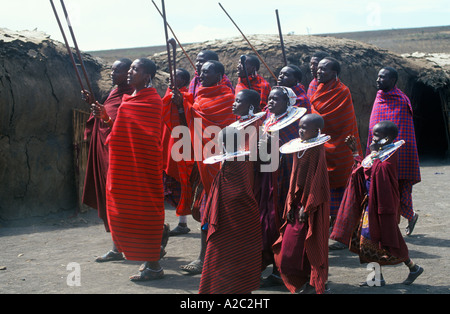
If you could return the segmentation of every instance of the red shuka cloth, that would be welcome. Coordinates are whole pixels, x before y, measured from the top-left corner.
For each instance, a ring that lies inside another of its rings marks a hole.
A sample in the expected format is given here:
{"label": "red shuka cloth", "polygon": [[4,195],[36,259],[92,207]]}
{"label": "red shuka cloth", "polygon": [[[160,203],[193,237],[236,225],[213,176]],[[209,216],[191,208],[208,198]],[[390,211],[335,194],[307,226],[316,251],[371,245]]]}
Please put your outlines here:
{"label": "red shuka cloth", "polygon": [[[171,157],[173,145],[178,141],[183,139],[176,139],[171,136],[173,129],[182,125],[178,111],[175,105],[171,101],[171,93],[166,93],[163,99],[163,119],[166,129],[164,134],[166,142],[164,148],[166,151],[164,159],[167,165],[167,172],[170,176],[174,175],[174,178],[178,178],[178,182],[180,183],[181,191],[180,199],[176,208],[176,214],[182,216],[191,214],[192,190],[190,179],[192,171],[195,161],[191,159],[189,160],[182,160],[175,162]],[[187,93],[182,89],[179,91],[183,93],[183,98],[190,97],[188,93]],[[193,157],[192,146],[188,148],[191,150],[190,155]],[[170,140],[166,137],[170,135]],[[166,160],[170,158],[170,163]],[[176,169],[173,163],[173,161],[176,165]],[[177,171],[177,175],[173,174]]]}
{"label": "red shuka cloth", "polygon": [[[183,216],[191,214],[191,190],[189,182],[190,173],[192,172],[193,161],[174,161],[171,155],[172,147],[178,139],[173,138],[171,135],[173,128],[180,125],[179,115],[177,110],[171,108],[171,101],[172,93],[170,89],[167,89],[166,93],[162,100],[163,102],[163,115],[162,134],[163,156],[163,169],[165,173],[180,183],[181,191],[180,199],[176,207],[176,215]],[[179,91],[183,94],[187,93],[187,87],[182,87]]]}
{"label": "red shuka cloth", "polygon": [[[268,99],[271,89],[270,83],[267,82],[261,75],[257,74],[258,75],[252,76],[252,75],[247,78],[250,80],[251,89],[257,91],[260,95],[260,109],[263,110],[267,105]],[[235,88],[234,94],[237,95],[241,90],[245,89],[249,89],[248,83],[247,79],[238,78],[238,82]]]}
{"label": "red shuka cloth", "polygon": [[[84,135],[86,140],[91,135],[86,169],[86,173],[82,199],[83,203],[93,208],[98,210],[98,216],[103,220],[106,231],[110,232],[106,212],[106,183],[109,161],[109,154],[108,147],[105,143],[107,138],[110,133],[110,127],[100,119],[97,119],[91,114],[87,121]],[[116,119],[117,110],[121,103],[124,94],[132,94],[134,90],[131,86],[125,85],[113,89],[104,103],[105,110],[112,119]]]}
{"label": "red shuka cloth", "polygon": [[[346,244],[350,244],[351,238],[360,221],[361,215],[365,207],[361,205],[360,201],[367,193],[368,195],[369,223],[370,240],[375,243],[378,243],[378,248],[386,250],[400,261],[407,260],[409,255],[407,247],[398,225],[400,217],[400,199],[398,185],[398,152],[395,152],[391,157],[382,162],[375,160],[371,168],[363,168],[360,164],[360,157],[347,186],[345,196],[341,204],[332,234],[329,237],[335,240]],[[370,185],[368,193],[366,187],[366,180],[370,180]]]}
{"label": "red shuka cloth", "polygon": [[312,113],[317,113],[323,117],[325,124],[324,128],[321,132],[332,137],[325,145],[327,164],[331,189],[345,187],[353,165],[353,158],[352,153],[344,141],[347,136],[352,135],[356,138],[358,151],[362,155],[358,129],[350,91],[338,78],[327,83],[321,83],[316,91],[311,98],[311,105]]}
{"label": "red shuka cloth", "polygon": [[328,249],[330,198],[329,185],[324,146],[320,145],[306,150],[300,159],[295,152],[290,182],[290,187],[287,197],[283,218],[286,219],[288,212],[293,211],[297,214],[302,206],[307,216],[307,223],[300,223],[296,214],[295,223],[285,222],[280,230],[280,236],[273,246],[275,261],[286,287],[293,293],[299,289],[307,281],[310,274],[310,284],[315,288],[317,293],[323,293],[328,276]]}
{"label": "red shuka cloth", "polygon": [[[204,164],[203,160],[209,157],[203,155],[203,150],[206,144],[212,140],[217,140],[209,138],[210,134],[204,130],[209,127],[218,127],[222,129],[227,126],[236,121],[236,117],[232,112],[232,105],[234,102],[234,96],[228,86],[222,85],[208,87],[201,87],[198,91],[196,99],[194,100],[192,94],[185,94],[183,103],[186,120],[190,131],[191,141],[201,180],[203,185],[204,191],[208,194],[213,180],[220,168],[220,164]],[[201,129],[197,129],[200,125],[196,125],[196,121],[201,121]],[[200,143],[199,147],[195,147],[196,143]]]}
{"label": "red shuka cloth", "polygon": [[147,88],[140,91],[134,96],[124,95],[122,104],[119,108],[108,142],[110,151],[110,165],[107,180],[106,192],[108,217],[112,238],[118,250],[124,253],[128,260],[155,261],[160,260],[160,249],[164,220],[164,203],[162,169],[161,120],[162,101],[155,88]]}
{"label": "red shuka cloth", "polygon": [[199,289],[200,294],[247,294],[259,288],[260,282],[262,236],[260,223],[258,205],[253,194],[253,187],[251,179],[253,172],[253,161],[225,161],[213,182],[206,204],[205,212],[203,216],[202,225],[207,224],[207,246]]}

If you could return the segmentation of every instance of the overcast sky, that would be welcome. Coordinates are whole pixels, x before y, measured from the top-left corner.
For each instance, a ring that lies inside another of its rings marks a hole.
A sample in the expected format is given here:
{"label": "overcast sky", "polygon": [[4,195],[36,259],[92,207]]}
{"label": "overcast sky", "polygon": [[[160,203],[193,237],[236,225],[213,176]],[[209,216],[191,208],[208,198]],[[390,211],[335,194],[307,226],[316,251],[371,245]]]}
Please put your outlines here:
{"label": "overcast sky", "polygon": [[[258,34],[278,34],[275,10],[278,8],[283,34],[291,33],[299,35],[419,27],[450,25],[450,8],[448,0],[319,0],[255,0],[165,0],[167,20],[178,38],[183,43],[196,42],[238,36],[242,36],[219,5],[219,1],[245,35]],[[163,45],[165,41],[163,21],[151,0],[64,0],[80,49],[86,51]],[[52,39],[63,41],[49,0],[16,0],[12,1],[0,0],[0,27],[12,30],[31,30],[36,29],[50,35]],[[61,7],[60,0],[53,0],[66,31],[66,36],[71,40]],[[153,0],[157,5],[161,10],[161,0]]]}

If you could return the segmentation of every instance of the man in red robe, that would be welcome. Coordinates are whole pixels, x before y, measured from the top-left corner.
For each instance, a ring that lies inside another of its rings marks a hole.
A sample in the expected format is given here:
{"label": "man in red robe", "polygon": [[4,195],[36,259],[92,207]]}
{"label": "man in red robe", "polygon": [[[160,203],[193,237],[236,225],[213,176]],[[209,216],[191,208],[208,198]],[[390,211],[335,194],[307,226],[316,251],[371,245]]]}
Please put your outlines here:
{"label": "man in red robe", "polygon": [[[106,210],[106,181],[109,163],[109,151],[108,147],[105,143],[111,129],[107,123],[91,114],[86,123],[85,135],[85,139],[90,138],[88,158],[82,199],[83,203],[93,208],[98,210],[98,215],[103,221],[106,231],[110,233]],[[121,104],[123,95],[128,95],[134,92],[134,88],[128,84],[127,79],[128,71],[131,64],[131,60],[125,58],[115,61],[112,66],[111,73],[112,82],[115,87],[111,91],[103,105],[109,117],[114,120],[116,116],[118,108]],[[113,248],[104,255],[97,258],[96,262],[103,262],[123,259],[122,253],[118,251],[113,244]],[[91,104],[92,100],[88,92],[83,90],[86,101]]]}
{"label": "man in red robe", "polygon": [[421,181],[419,161],[414,127],[413,110],[409,98],[396,86],[398,78],[398,72],[393,68],[389,67],[385,67],[378,72],[377,85],[378,91],[373,105],[369,123],[369,129],[367,147],[368,149],[372,139],[372,127],[381,121],[386,120],[394,122],[399,128],[398,140],[404,140],[405,144],[399,149],[399,172],[398,172],[401,203],[401,215],[408,220],[408,225],[406,229],[406,235],[410,235],[414,228],[418,218],[418,214],[413,210],[412,193],[413,184],[414,185]]}
{"label": "man in red robe", "polygon": [[149,86],[156,72],[156,66],[150,59],[142,58],[135,60],[132,64],[128,74],[128,82],[135,90],[132,95],[124,95],[115,120],[107,119],[112,128],[108,141],[110,152],[109,158],[110,164],[106,187],[106,192],[108,219],[113,240],[119,251],[124,253],[126,259],[146,262],[138,275],[131,276],[130,280],[135,281],[159,279],[165,275],[159,263],[165,214],[162,173],[162,147],[161,143],[162,101],[155,88]]}
{"label": "man in red robe", "polygon": [[[328,277],[328,246],[329,224],[329,201],[330,197],[328,177],[324,146],[322,144],[294,154],[290,185],[283,216],[285,221],[280,231],[280,236],[273,246],[275,261],[286,287],[293,293],[297,292],[304,284],[308,283],[305,293],[309,292],[314,289],[317,294],[325,293],[325,287]],[[299,132],[301,140],[309,140],[316,137],[323,128],[323,120],[319,115],[309,114],[300,119]]]}
{"label": "man in red robe", "polygon": [[[216,136],[221,129],[233,123],[236,119],[232,112],[232,107],[234,100],[234,96],[229,87],[219,84],[223,78],[224,72],[224,67],[219,61],[206,61],[202,68],[200,78],[203,86],[199,89],[195,100],[192,94],[183,94],[174,92],[174,97],[171,103],[164,108],[165,113],[165,117],[173,117],[178,115],[182,115],[189,130],[190,136],[190,144],[192,148],[195,162],[193,166],[197,168],[203,190],[200,200],[200,205],[197,212],[193,212],[194,218],[200,221],[202,216],[206,201],[207,196],[211,188],[212,183],[220,168],[219,164],[205,164],[201,161],[211,156],[204,154],[205,147],[211,147],[211,140],[215,137],[210,133],[218,130]],[[206,246],[205,245],[205,232],[202,232],[202,246],[199,258],[188,265],[182,266],[182,270],[184,270],[191,274],[201,273]],[[187,178],[190,178],[193,168],[186,170]],[[165,120],[168,125],[173,122]],[[188,149],[188,147],[183,146],[183,149]],[[216,152],[210,151],[211,155]],[[186,191],[190,188],[186,186]]]}
{"label": "man in red robe", "polygon": [[335,59],[330,57],[326,57],[319,62],[317,74],[319,85],[317,90],[314,94],[311,99],[312,112],[321,115],[325,122],[323,133],[332,136],[330,140],[323,145],[325,146],[331,193],[330,212],[332,222],[336,215],[353,165],[353,159],[352,154],[345,143],[345,138],[351,134],[358,140],[358,151],[362,153],[361,146],[359,142],[359,134],[350,90],[339,80],[338,76],[340,72],[340,63]]}
{"label": "man in red robe", "polygon": [[235,96],[243,89],[252,89],[256,91],[260,94],[260,110],[266,110],[267,103],[268,101],[268,97],[271,91],[271,85],[261,76],[256,72],[259,71],[260,65],[259,59],[253,55],[245,55],[245,64],[243,65],[240,59],[237,66],[238,77],[238,82],[235,88]]}

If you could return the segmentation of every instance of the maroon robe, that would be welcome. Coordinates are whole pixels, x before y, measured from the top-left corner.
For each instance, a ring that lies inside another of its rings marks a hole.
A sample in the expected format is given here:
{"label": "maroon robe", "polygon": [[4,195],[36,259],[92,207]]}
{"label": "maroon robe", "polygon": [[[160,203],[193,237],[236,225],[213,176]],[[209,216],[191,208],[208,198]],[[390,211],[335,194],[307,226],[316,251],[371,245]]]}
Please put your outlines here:
{"label": "maroon robe", "polygon": [[252,180],[253,170],[253,162],[247,161],[233,161],[225,162],[213,182],[208,197],[203,217],[202,226],[207,225],[207,247],[199,289],[199,293],[215,294],[220,293],[230,293],[237,294],[248,293],[259,288],[261,263],[261,251],[262,239],[258,205],[254,197]]}
{"label": "maroon robe", "polygon": [[[395,152],[391,157],[382,162],[377,158],[371,168],[363,168],[359,163],[354,170],[347,186],[345,196],[341,204],[333,231],[330,238],[349,245],[351,251],[360,255],[361,263],[374,262],[384,265],[396,264],[406,261],[409,257],[408,249],[398,225],[400,218],[400,201],[398,185],[398,152]],[[361,217],[368,205],[368,226],[364,226]],[[362,239],[361,231],[367,227],[369,235]],[[368,194],[367,205],[358,202]],[[365,186],[368,180],[369,184],[368,191]]]}
{"label": "maroon robe", "polygon": [[[324,146],[320,145],[306,150],[300,159],[297,153],[294,154],[292,172],[290,182],[290,187],[287,198],[283,218],[286,219],[289,212],[294,211],[295,215],[294,222],[285,221],[280,231],[280,236],[273,246],[275,261],[286,287],[293,293],[299,289],[310,277],[310,284],[315,288],[317,293],[323,293],[328,277],[328,245],[329,225],[330,195],[327,166]],[[302,206],[308,220],[304,223],[298,221],[298,213]]]}

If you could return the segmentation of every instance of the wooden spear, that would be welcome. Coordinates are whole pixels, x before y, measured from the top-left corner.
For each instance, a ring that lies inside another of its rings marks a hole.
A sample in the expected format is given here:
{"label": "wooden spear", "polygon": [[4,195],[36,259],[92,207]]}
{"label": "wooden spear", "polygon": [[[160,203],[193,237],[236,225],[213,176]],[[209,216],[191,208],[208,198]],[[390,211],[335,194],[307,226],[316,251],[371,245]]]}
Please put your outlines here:
{"label": "wooden spear", "polygon": [[278,9],[275,10],[276,14],[277,21],[278,27],[279,35],[281,46],[283,57],[284,64],[286,67],[287,63],[287,59],[285,49],[282,32],[281,29],[281,25],[279,16],[278,11]]}
{"label": "wooden spear", "polygon": [[63,0],[60,0],[65,16],[74,44],[78,58],[80,62],[81,68],[83,72],[89,91],[91,94],[92,99],[95,104],[95,98],[86,69],[79,49],[78,46],[72,26]]}
{"label": "wooden spear", "polygon": [[76,63],[74,59],[72,51],[70,47],[63,28],[60,21],[59,17],[54,4],[52,0],[50,0],[51,5],[56,19],[62,35],[65,43],[65,45],[69,55],[76,74],[79,83],[82,90],[84,90],[85,89],[80,76]]}
{"label": "wooden spear", "polygon": [[[166,22],[167,26],[170,30],[173,36],[180,47],[187,58],[194,69],[195,72],[196,68],[193,62],[181,44],[174,32],[170,25]],[[156,9],[163,18],[165,18],[164,17],[162,13],[154,1],[152,0],[152,2],[154,5]]]}
{"label": "wooden spear", "polygon": [[224,8],[221,4],[220,2],[219,5],[232,22],[250,46],[253,51],[258,57],[265,66],[273,78],[277,81],[277,77],[274,74],[270,69],[266,63],[259,54],[243,33]]}

